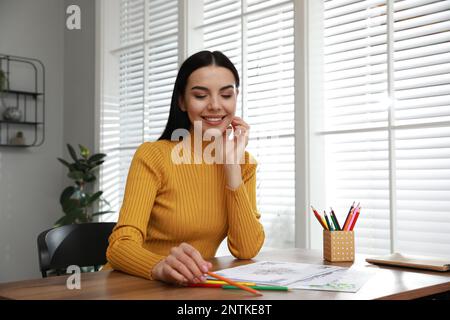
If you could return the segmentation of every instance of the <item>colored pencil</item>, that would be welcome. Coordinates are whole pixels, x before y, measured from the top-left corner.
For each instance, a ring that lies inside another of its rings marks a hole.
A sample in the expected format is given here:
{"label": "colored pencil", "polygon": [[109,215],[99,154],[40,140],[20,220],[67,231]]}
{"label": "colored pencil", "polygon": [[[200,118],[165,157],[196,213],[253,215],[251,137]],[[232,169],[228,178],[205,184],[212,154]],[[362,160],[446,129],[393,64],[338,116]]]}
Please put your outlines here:
{"label": "colored pencil", "polygon": [[348,228],[350,223],[352,219],[355,208],[353,208],[349,215],[347,220],[345,224],[344,225],[343,231],[344,229],[344,231],[348,231]]}
{"label": "colored pencil", "polygon": [[218,284],[204,283],[190,283],[186,286],[191,287],[197,287],[214,288],[221,288],[225,285],[222,284]]}
{"label": "colored pencil", "polygon": [[262,294],[256,290],[240,284],[234,281],[219,275],[212,272],[207,272],[208,275],[219,280],[227,282],[230,285],[235,286],[241,289],[251,293],[258,296],[262,296]]}
{"label": "colored pencil", "polygon": [[312,205],[311,207],[313,211],[313,215],[314,214],[316,218],[322,226],[324,229],[328,229],[327,228],[323,221],[321,217],[318,213],[314,208]]}
{"label": "colored pencil", "polygon": [[359,206],[359,202],[355,208],[354,206],[350,213],[347,220],[345,225],[344,226],[344,231],[349,231],[350,224],[353,218],[355,213]]}
{"label": "colored pencil", "polygon": [[334,231],[339,231],[338,227],[337,226],[336,220],[335,219],[331,213],[329,213],[329,218],[331,221],[332,222]]}
{"label": "colored pencil", "polygon": [[338,221],[337,217],[334,212],[334,211],[330,206],[331,212],[331,214],[334,219],[336,226],[338,231],[342,230]]}
{"label": "colored pencil", "polygon": [[[254,289],[261,290],[265,290],[282,291],[290,291],[288,287],[280,286],[271,286],[257,285],[255,286],[251,286],[249,287]],[[236,287],[228,285],[225,285],[221,288],[226,289],[240,289]]]}
{"label": "colored pencil", "polygon": [[361,207],[359,207],[355,214],[355,215],[351,224],[350,223],[350,227],[349,230],[352,231],[353,231],[355,225],[360,213],[361,209]]}
{"label": "colored pencil", "polygon": [[[227,282],[218,280],[206,280],[206,283],[212,284],[216,284],[227,285]],[[235,281],[238,283],[242,285],[251,286],[255,286],[256,284],[257,283],[249,282],[245,282]]]}
{"label": "colored pencil", "polygon": [[325,220],[326,220],[328,227],[328,228],[330,231],[334,231],[333,227],[327,216],[326,212],[324,211]]}
{"label": "colored pencil", "polygon": [[347,231],[351,231],[350,227],[354,219],[357,212],[358,211],[360,210],[360,203],[358,202],[357,206],[354,208],[351,219],[348,224],[347,229]]}
{"label": "colored pencil", "polygon": [[354,219],[356,214],[359,209],[359,203],[354,209],[349,219],[347,227],[347,231],[350,231],[350,227],[353,222]]}
{"label": "colored pencil", "polygon": [[341,229],[345,231],[346,231],[345,228],[346,224],[347,225],[349,217],[351,213],[354,208],[354,206],[355,202],[353,202],[346,217],[343,228]]}
{"label": "colored pencil", "polygon": [[353,220],[355,216],[355,214],[357,210],[357,208],[354,208],[351,214],[347,224],[345,227],[345,231],[350,231],[350,227]]}
{"label": "colored pencil", "polygon": [[326,227],[326,228],[324,229],[329,230],[328,226],[326,226],[326,222],[324,218],[325,217],[321,217],[321,219],[323,223]]}

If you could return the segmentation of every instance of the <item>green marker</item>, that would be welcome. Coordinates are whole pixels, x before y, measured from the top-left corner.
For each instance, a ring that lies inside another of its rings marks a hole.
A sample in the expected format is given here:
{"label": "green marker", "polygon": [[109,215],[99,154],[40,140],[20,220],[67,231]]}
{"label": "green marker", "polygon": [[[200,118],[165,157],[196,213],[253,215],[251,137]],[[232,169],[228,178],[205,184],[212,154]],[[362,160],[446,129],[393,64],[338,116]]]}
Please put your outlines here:
{"label": "green marker", "polygon": [[[258,286],[246,286],[248,287],[257,290],[265,290],[282,291],[289,291],[289,289],[288,287],[280,286],[260,286],[256,285]],[[237,287],[229,285],[225,285],[221,287],[224,289],[241,289]]]}

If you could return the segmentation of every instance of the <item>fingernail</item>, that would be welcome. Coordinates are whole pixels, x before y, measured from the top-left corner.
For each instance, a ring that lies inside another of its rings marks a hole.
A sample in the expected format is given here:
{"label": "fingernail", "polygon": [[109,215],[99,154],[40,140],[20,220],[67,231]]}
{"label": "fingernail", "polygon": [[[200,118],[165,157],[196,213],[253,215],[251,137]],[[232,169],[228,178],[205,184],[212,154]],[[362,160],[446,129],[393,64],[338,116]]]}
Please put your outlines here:
{"label": "fingernail", "polygon": [[205,264],[204,266],[203,264],[202,269],[204,272],[208,272],[208,268]]}

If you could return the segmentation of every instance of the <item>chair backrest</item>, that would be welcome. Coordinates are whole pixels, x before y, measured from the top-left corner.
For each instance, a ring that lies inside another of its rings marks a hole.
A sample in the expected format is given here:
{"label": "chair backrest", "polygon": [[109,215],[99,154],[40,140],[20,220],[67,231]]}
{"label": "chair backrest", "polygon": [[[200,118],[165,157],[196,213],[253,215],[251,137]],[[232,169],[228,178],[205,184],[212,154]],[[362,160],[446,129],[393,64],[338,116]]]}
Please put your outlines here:
{"label": "chair backrest", "polygon": [[99,266],[106,263],[106,252],[108,245],[108,239],[116,223],[83,223],[63,226],[47,230],[39,234],[37,241],[40,267],[43,277],[47,277],[47,271],[65,269],[71,265],[76,265],[80,267],[93,266]]}

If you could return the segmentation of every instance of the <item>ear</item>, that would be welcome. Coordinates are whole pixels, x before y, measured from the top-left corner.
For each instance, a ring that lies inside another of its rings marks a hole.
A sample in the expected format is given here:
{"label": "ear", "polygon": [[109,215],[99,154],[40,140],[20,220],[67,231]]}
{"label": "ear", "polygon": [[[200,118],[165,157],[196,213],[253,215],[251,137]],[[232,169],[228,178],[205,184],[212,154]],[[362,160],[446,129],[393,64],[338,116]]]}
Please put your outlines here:
{"label": "ear", "polygon": [[184,98],[180,95],[178,98],[178,104],[180,109],[184,112],[186,112],[186,110],[184,102]]}
{"label": "ear", "polygon": [[240,95],[239,94],[239,88],[236,88],[236,96]]}

